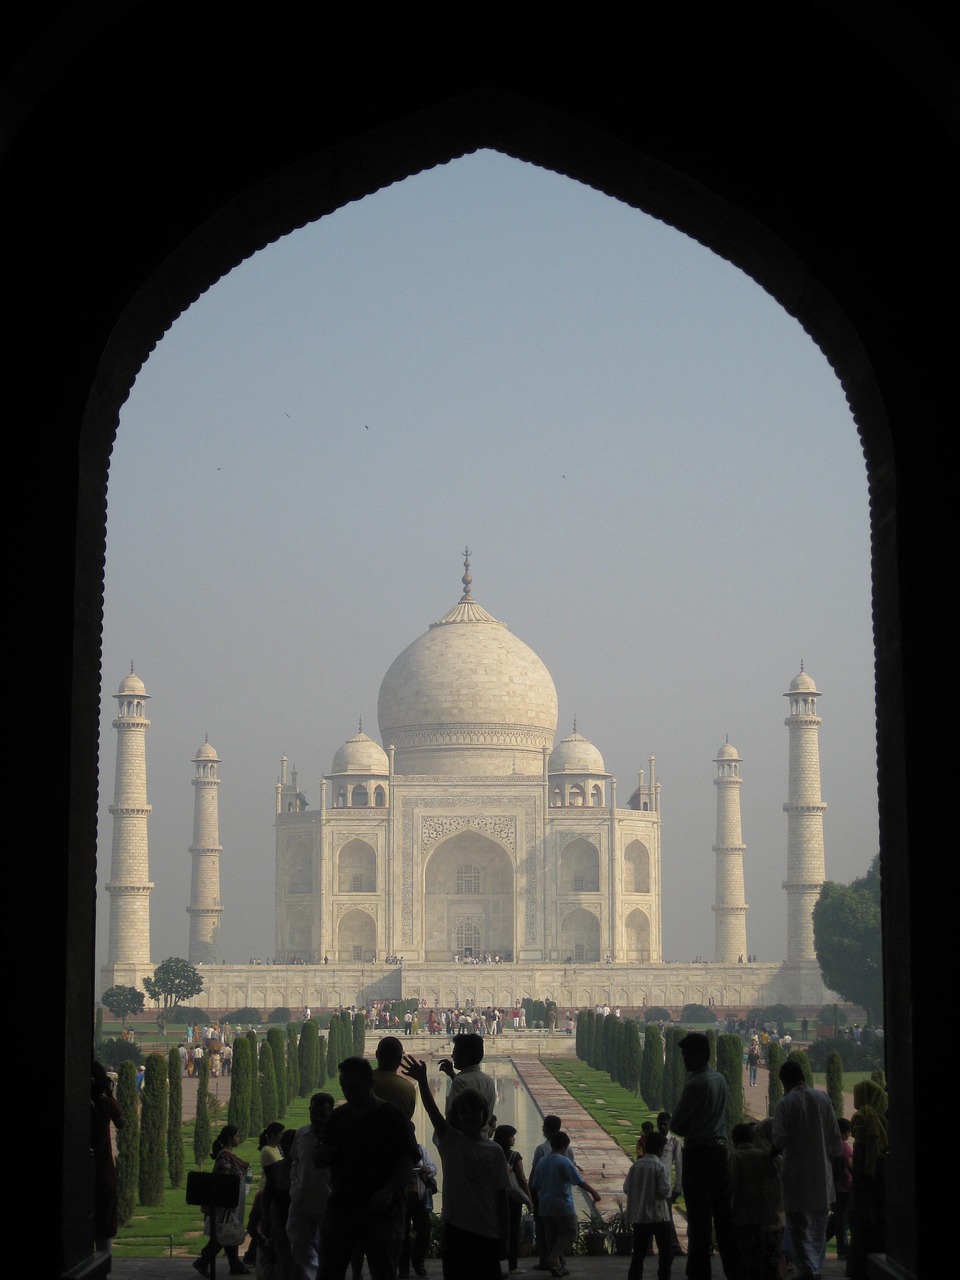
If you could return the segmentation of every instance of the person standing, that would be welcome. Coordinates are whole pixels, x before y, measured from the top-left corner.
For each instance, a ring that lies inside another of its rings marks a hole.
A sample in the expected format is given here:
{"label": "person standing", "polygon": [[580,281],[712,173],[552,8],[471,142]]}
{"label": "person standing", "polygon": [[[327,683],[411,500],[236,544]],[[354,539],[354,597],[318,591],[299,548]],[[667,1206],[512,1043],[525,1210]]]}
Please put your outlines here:
{"label": "person standing", "polygon": [[448,1115],[459,1093],[469,1089],[476,1090],[485,1101],[489,1115],[493,1115],[496,1107],[496,1086],[492,1078],[484,1073],[480,1066],[484,1056],[484,1037],[472,1032],[466,1032],[455,1036],[451,1059],[442,1059],[438,1068],[453,1081],[447,1093],[445,1110]]}
{"label": "person standing", "polygon": [[530,1180],[531,1190],[536,1192],[539,1217],[543,1225],[546,1245],[546,1267],[554,1277],[567,1275],[564,1257],[570,1250],[577,1233],[577,1222],[572,1193],[573,1186],[582,1187],[596,1204],[602,1196],[585,1181],[569,1156],[569,1137],[561,1130],[550,1138],[551,1153],[538,1162]]}
{"label": "person standing", "polygon": [[835,1195],[833,1164],[842,1154],[842,1144],[835,1114],[827,1094],[806,1085],[802,1067],[793,1059],[783,1063],[778,1074],[786,1092],[775,1110],[772,1137],[774,1150],[783,1154],[782,1179],[784,1209],[797,1268],[796,1280],[807,1280],[821,1274],[825,1255],[827,1220]]}
{"label": "person standing", "polygon": [[646,1140],[644,1153],[640,1155],[629,1171],[622,1187],[627,1196],[626,1219],[633,1229],[634,1241],[628,1280],[642,1280],[644,1262],[652,1237],[656,1242],[658,1257],[658,1280],[668,1280],[672,1268],[674,1234],[669,1216],[670,1178],[662,1159],[666,1138],[662,1132],[649,1134]]}
{"label": "person standing", "polygon": [[715,1232],[717,1245],[727,1280],[744,1280],[745,1273],[732,1216],[727,1158],[728,1149],[725,1130],[726,1084],[724,1077],[709,1066],[710,1044],[706,1034],[693,1031],[680,1040],[679,1047],[688,1075],[686,1084],[671,1121],[672,1131],[684,1139],[682,1181],[688,1224],[688,1248],[686,1270],[687,1280],[711,1280],[711,1228]]}
{"label": "person standing", "polygon": [[374,1093],[382,1100],[398,1107],[409,1120],[413,1119],[416,1103],[417,1091],[412,1082],[399,1074],[399,1069],[403,1056],[403,1048],[401,1040],[394,1036],[384,1036],[378,1042],[375,1052],[377,1066],[373,1071]]}
{"label": "person standing", "polygon": [[330,1190],[328,1170],[316,1167],[314,1156],[328,1118],[332,1112],[334,1104],[332,1094],[316,1093],[311,1097],[309,1107],[310,1123],[297,1131],[290,1154],[289,1205],[286,1228],[291,1256],[300,1270],[300,1280],[316,1280],[319,1266],[319,1233]]}

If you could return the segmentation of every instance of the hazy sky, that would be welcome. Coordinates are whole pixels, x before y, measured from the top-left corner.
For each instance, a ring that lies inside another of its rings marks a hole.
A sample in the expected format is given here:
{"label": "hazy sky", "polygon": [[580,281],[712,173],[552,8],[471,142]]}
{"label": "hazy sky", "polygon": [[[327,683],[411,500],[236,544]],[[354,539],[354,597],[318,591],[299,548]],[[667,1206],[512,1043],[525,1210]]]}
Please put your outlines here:
{"label": "hazy sky", "polygon": [[[117,687],[132,659],[152,698],[147,742],[153,960],[187,953],[194,754],[206,734],[221,756],[220,816],[224,959],[274,955],[274,785],[285,752],[313,806],[336,749],[358,726],[377,738],[378,685],[394,657],[460,598],[461,548],[472,547],[473,596],[543,658],[558,688],[561,738],[576,725],[599,748],[625,802],[653,752],[662,788],[664,958],[713,957],[715,755],[727,734],[741,754],[748,945],[764,961],[785,954],[786,701],[782,696],[803,660],[819,686],[827,877],[845,881],[863,872],[878,849],[867,489],[863,456],[840,384],[812,340],[748,277],[683,235],[587,187],[488,151],[408,179],[287,237],[236,269],[176,322],[144,367],[125,407],[110,469],[101,741],[101,885],[109,878]],[[98,952],[105,956],[107,915],[102,894]]]}

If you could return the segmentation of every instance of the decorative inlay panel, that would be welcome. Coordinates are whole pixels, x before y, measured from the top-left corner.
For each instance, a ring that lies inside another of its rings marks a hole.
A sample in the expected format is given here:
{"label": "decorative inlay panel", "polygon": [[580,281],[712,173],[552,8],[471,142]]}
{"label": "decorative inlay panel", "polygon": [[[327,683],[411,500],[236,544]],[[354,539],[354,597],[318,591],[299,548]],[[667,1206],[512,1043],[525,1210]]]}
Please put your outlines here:
{"label": "decorative inlay panel", "polygon": [[516,820],[512,817],[502,817],[474,815],[452,815],[443,817],[428,817],[423,819],[421,825],[421,846],[424,854],[439,840],[466,828],[478,831],[506,845],[515,856],[516,852]]}

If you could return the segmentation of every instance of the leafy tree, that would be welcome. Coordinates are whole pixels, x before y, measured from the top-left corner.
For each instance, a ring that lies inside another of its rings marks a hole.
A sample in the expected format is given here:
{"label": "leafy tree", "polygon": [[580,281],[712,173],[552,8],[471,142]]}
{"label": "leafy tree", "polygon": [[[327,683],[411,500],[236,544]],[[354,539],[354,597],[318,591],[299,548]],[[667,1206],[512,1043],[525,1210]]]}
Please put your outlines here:
{"label": "leafy tree", "polygon": [[318,1074],[318,1062],[319,1040],[317,1023],[311,1018],[303,1023],[298,1046],[300,1097],[309,1097],[314,1090]]}
{"label": "leafy tree", "polygon": [[282,1119],[286,1112],[288,1100],[286,1089],[286,1035],[280,1026],[273,1026],[268,1030],[266,1042],[269,1046],[273,1055],[274,1078],[277,1100],[276,1110],[275,1114],[277,1119]]}
{"label": "leafy tree", "polygon": [[269,1042],[265,1041],[260,1045],[259,1058],[259,1081],[261,1100],[261,1110],[264,1122],[264,1126],[278,1119],[279,1113],[273,1053]]}
{"label": "leafy tree", "polygon": [[117,1129],[117,1151],[116,1170],[118,1182],[118,1218],[121,1225],[128,1223],[133,1217],[136,1205],[139,1169],[140,1123],[136,1080],[137,1070],[133,1062],[127,1061],[120,1064],[118,1073],[117,1102],[124,1118],[124,1127]]}
{"label": "leafy tree", "polygon": [[880,892],[880,868],[878,855],[872,862],[866,874],[845,886],[831,881],[824,882],[813,913],[814,940],[817,957],[825,984],[845,999],[866,1009],[868,1026],[882,1020],[883,1006],[882,950]]}
{"label": "leafy tree", "polygon": [[101,998],[101,1004],[109,1010],[114,1017],[120,1018],[124,1027],[127,1016],[142,1012],[144,1005],[144,994],[133,987],[121,985],[114,985],[104,992]]}
{"label": "leafy tree", "polygon": [[228,1014],[225,1021],[232,1025],[240,1025],[247,1023],[258,1026],[261,1022],[261,1009],[250,1006],[244,1006],[233,1011]]}
{"label": "leafy tree", "polygon": [[743,1045],[739,1035],[724,1033],[719,1036],[717,1042],[717,1068],[727,1083],[727,1095],[725,1113],[725,1123],[728,1136],[735,1124],[739,1124],[743,1119],[744,1102],[743,1085]]}
{"label": "leafy tree", "polygon": [[250,1048],[251,1083],[250,1088],[250,1133],[257,1135],[263,1130],[265,1118],[262,1107],[262,1101],[259,1078],[259,1046],[256,1031],[251,1030],[246,1033],[246,1039]]}
{"label": "leafy tree", "polygon": [[644,1102],[652,1111],[658,1111],[662,1108],[664,1063],[663,1052],[663,1041],[659,1027],[654,1024],[648,1024],[643,1050],[640,1090]]}
{"label": "leafy tree", "polygon": [[844,1109],[843,1086],[843,1064],[839,1053],[833,1051],[827,1059],[826,1080],[826,1090],[832,1104],[835,1115],[839,1118],[843,1116]]}
{"label": "leafy tree", "polygon": [[652,1022],[663,1022],[668,1024],[673,1020],[669,1010],[664,1007],[658,1006],[652,1006],[645,1009],[644,1014],[644,1021],[648,1024]]}
{"label": "leafy tree", "polygon": [[174,1009],[184,1000],[200,994],[203,989],[203,979],[197,969],[185,959],[178,957],[170,957],[157,965],[153,977],[143,979],[143,986],[150,998],[165,1010]]}
{"label": "leafy tree", "polygon": [[624,1023],[622,1035],[623,1045],[620,1082],[623,1087],[631,1092],[636,1096],[639,1088],[642,1063],[642,1050],[637,1023],[631,1018]]}
{"label": "leafy tree", "polygon": [[252,1082],[252,1067],[249,1042],[243,1035],[234,1040],[230,1096],[228,1110],[228,1123],[236,1126],[242,1142],[249,1134]]}
{"label": "leafy tree", "polygon": [[299,1059],[298,1046],[299,1035],[296,1025],[288,1024],[286,1031],[287,1042],[286,1063],[286,1096],[290,1102],[299,1095],[300,1085]]}
{"label": "leafy tree", "polygon": [[289,1007],[277,1007],[270,1012],[267,1020],[269,1024],[285,1025],[289,1023],[292,1019],[291,1011]]}
{"label": "leafy tree", "polygon": [[670,1026],[666,1032],[664,1073],[663,1082],[663,1108],[672,1113],[676,1106],[683,1091],[686,1073],[679,1047],[679,1043],[686,1033],[682,1027]]}
{"label": "leafy tree", "polygon": [[211,1130],[209,1114],[209,1062],[205,1055],[200,1061],[197,1079],[197,1094],[193,1145],[195,1165],[201,1169],[211,1150]]}
{"label": "leafy tree", "polygon": [[143,1060],[143,1052],[140,1046],[134,1042],[117,1037],[102,1041],[96,1045],[96,1057],[107,1067],[117,1070],[123,1062],[130,1062],[136,1065]]}
{"label": "leafy tree", "polygon": [[779,1070],[783,1060],[783,1054],[779,1044],[768,1044],[766,1053],[768,1076],[768,1116],[773,1116],[777,1105],[783,1096],[783,1087],[779,1077]]}
{"label": "leafy tree", "polygon": [[183,1184],[185,1162],[182,1125],[183,1115],[182,1065],[178,1048],[172,1047],[167,1054],[168,1085],[167,1134],[167,1165],[170,1184],[172,1188],[177,1189]]}
{"label": "leafy tree", "polygon": [[792,1049],[787,1056],[787,1059],[797,1062],[800,1066],[803,1072],[805,1085],[813,1087],[813,1074],[809,1058],[805,1050],[799,1049]]}
{"label": "leafy tree", "polygon": [[159,1206],[163,1200],[166,1159],[168,1085],[166,1057],[158,1053],[151,1053],[146,1060],[141,1100],[140,1156],[138,1184],[140,1204],[144,1206]]}
{"label": "leafy tree", "polygon": [[848,1020],[845,1011],[836,1003],[824,1006],[817,1015],[815,1022],[817,1026],[833,1027],[835,1036],[839,1027],[846,1024]]}

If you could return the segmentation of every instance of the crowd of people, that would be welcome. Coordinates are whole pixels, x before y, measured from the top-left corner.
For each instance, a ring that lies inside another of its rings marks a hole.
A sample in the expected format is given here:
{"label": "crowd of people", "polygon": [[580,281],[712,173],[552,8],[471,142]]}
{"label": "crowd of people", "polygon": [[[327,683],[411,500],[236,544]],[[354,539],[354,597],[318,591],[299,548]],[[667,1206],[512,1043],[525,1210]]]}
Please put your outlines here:
{"label": "crowd of people", "polygon": [[[348,1057],[339,1066],[343,1106],[323,1092],[310,1100],[309,1123],[294,1131],[272,1121],[259,1137],[259,1178],[249,1216],[245,1201],[250,1168],[236,1153],[240,1135],[231,1124],[222,1129],[213,1146],[214,1172],[238,1179],[239,1203],[228,1209],[205,1210],[209,1241],[193,1264],[204,1277],[222,1249],[231,1274],[257,1273],[262,1280],[343,1280],[348,1270],[358,1280],[365,1260],[372,1280],[426,1275],[437,1167],[430,1151],[436,1151],[443,1174],[441,1258],[444,1280],[495,1280],[505,1259],[508,1274],[518,1274],[522,1239],[538,1250],[538,1269],[562,1277],[579,1227],[572,1194],[576,1187],[597,1203],[601,1193],[586,1181],[558,1116],[543,1117],[543,1139],[526,1171],[513,1126],[497,1124],[495,1082],[483,1069],[484,1035],[447,1024],[453,1051],[439,1066],[450,1081],[443,1110],[431,1090],[426,1062],[404,1052],[403,1039],[388,1034],[377,1042],[375,1069],[363,1058]],[[728,1280],[783,1280],[789,1262],[796,1280],[812,1280],[822,1274],[827,1240],[833,1236],[851,1280],[867,1280],[867,1255],[883,1250],[884,1171],[888,1141],[886,1093],[870,1079],[855,1086],[853,1120],[838,1120],[827,1095],[807,1085],[799,1061],[788,1058],[779,1069],[784,1093],[771,1119],[737,1124],[727,1133],[727,1081],[710,1066],[710,1041],[694,1031],[679,1042],[688,1080],[674,1111],[644,1123],[624,1186],[622,1218],[634,1235],[629,1280],[642,1280],[645,1257],[655,1243],[658,1280],[669,1280],[675,1259],[683,1254],[672,1214],[681,1194],[687,1223],[686,1280],[710,1280],[714,1247]],[[97,1242],[107,1248],[116,1230],[116,1181],[109,1128],[124,1124],[105,1071],[96,1063],[92,1075],[91,1140],[97,1168]],[[418,1094],[428,1117],[431,1145],[419,1140],[412,1122]],[[749,1083],[754,1085],[764,1046],[756,1033],[746,1054]]]}

